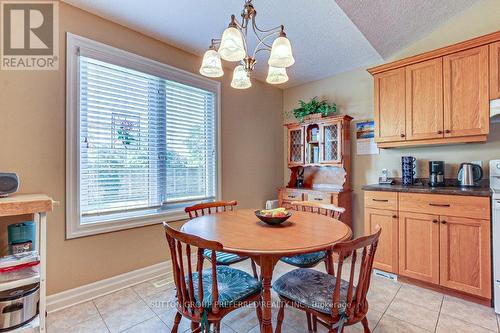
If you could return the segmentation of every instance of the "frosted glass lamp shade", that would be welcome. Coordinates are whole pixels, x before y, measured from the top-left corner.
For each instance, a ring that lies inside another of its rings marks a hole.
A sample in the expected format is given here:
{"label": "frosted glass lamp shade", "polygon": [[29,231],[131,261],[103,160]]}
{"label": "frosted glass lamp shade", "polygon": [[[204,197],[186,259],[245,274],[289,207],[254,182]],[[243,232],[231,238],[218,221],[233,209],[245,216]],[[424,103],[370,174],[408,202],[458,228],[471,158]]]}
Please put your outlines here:
{"label": "frosted glass lamp shade", "polygon": [[233,62],[242,60],[246,57],[246,52],[244,46],[243,37],[241,33],[237,28],[233,27],[228,27],[224,32],[222,36],[221,43],[218,51],[222,59]]}
{"label": "frosted glass lamp shade", "polygon": [[251,87],[252,86],[249,75],[248,74],[243,65],[238,65],[234,70],[232,79],[231,86],[232,87],[236,89],[246,89]]}
{"label": "frosted glass lamp shade", "polygon": [[220,55],[214,49],[210,49],[205,52],[200,70],[201,74],[207,77],[221,77],[224,73],[222,68]]}
{"label": "frosted glass lamp shade", "polygon": [[281,36],[276,39],[273,43],[271,53],[268,64],[273,67],[285,68],[290,66],[295,63],[295,59],[293,58],[291,45],[289,40],[285,37]]}
{"label": "frosted glass lamp shade", "polygon": [[286,68],[282,68],[269,66],[268,74],[266,80],[267,83],[272,84],[279,84],[287,82],[289,80],[288,76],[286,72]]}

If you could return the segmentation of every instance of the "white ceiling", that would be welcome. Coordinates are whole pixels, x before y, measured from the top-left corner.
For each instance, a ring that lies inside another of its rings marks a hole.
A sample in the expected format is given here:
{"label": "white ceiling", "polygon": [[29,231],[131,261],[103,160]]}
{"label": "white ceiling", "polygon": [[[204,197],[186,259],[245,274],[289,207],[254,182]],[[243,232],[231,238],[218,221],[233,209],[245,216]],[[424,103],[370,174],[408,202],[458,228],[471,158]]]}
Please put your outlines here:
{"label": "white ceiling", "polygon": [[[262,30],[283,24],[288,37],[291,41],[296,62],[288,71],[291,80],[282,87],[286,88],[330,76],[356,68],[373,64],[381,61],[410,43],[417,40],[477,0],[335,0],[253,0],[257,13],[257,24]],[[209,45],[210,39],[219,37],[228,25],[231,13],[239,16],[243,6],[244,0],[100,0],[63,0],[68,3],[195,54],[202,55]],[[255,77],[265,79],[267,72],[267,62],[268,54],[261,52],[258,56]],[[255,44],[255,40],[250,40],[250,50]],[[232,69],[234,64],[227,63]]]}

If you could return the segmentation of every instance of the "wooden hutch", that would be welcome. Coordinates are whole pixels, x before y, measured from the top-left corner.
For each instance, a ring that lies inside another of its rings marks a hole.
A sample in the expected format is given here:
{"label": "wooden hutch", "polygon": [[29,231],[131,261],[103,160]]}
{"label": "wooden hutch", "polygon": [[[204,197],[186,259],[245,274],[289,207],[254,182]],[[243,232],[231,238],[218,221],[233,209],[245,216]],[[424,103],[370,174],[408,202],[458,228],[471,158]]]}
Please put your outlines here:
{"label": "wooden hutch", "polygon": [[[352,117],[345,115],[322,117],[314,114],[314,118],[310,118],[301,123],[293,123],[285,125],[287,129],[287,160],[291,175],[287,186],[279,190],[279,205],[288,208],[293,201],[311,201],[331,204],[347,209],[341,220],[352,228],[352,191],[350,183],[350,124]],[[303,187],[299,188],[296,185],[297,177],[303,169]]]}

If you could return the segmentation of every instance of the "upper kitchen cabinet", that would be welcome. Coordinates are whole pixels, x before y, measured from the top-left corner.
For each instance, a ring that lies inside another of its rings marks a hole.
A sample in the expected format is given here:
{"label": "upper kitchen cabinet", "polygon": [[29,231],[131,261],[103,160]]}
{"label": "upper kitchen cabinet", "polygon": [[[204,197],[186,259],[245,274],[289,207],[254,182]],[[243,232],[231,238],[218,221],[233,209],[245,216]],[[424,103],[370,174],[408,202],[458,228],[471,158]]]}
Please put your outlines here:
{"label": "upper kitchen cabinet", "polygon": [[296,166],[304,164],[304,127],[296,125],[288,127],[288,162],[289,166]]}
{"label": "upper kitchen cabinet", "polygon": [[443,124],[443,66],[442,58],[438,58],[406,66],[406,140],[417,140],[438,138],[442,138],[444,133]]}
{"label": "upper kitchen cabinet", "polygon": [[488,57],[488,45],[475,48],[445,56],[443,60],[444,100],[444,119],[445,137],[458,137],[480,135],[485,135],[489,133],[489,83],[488,76],[489,72]]}
{"label": "upper kitchen cabinet", "polygon": [[496,99],[500,98],[500,41],[495,43],[491,43],[489,47],[490,55],[490,99]]}
{"label": "upper kitchen cabinet", "polygon": [[375,138],[377,142],[389,142],[405,140],[406,133],[405,130],[405,71],[403,67],[378,74],[374,76],[375,92],[375,117],[376,127]]}
{"label": "upper kitchen cabinet", "polygon": [[374,98],[375,140],[380,148],[456,143],[485,142],[489,133],[489,99],[500,98],[500,31],[460,43],[372,68],[367,70],[373,75],[375,91]]}

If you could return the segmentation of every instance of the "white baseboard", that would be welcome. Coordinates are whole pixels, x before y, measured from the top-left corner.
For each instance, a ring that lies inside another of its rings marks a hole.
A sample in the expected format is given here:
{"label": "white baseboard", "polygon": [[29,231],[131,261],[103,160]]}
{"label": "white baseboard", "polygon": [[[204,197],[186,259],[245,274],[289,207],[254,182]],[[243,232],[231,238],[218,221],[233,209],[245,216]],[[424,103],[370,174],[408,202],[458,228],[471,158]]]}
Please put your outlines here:
{"label": "white baseboard", "polygon": [[47,296],[47,312],[52,312],[96,298],[131,286],[163,275],[171,273],[171,266],[170,261],[164,262],[122,274],[109,278],[68,290],[55,294]]}

